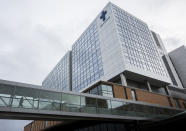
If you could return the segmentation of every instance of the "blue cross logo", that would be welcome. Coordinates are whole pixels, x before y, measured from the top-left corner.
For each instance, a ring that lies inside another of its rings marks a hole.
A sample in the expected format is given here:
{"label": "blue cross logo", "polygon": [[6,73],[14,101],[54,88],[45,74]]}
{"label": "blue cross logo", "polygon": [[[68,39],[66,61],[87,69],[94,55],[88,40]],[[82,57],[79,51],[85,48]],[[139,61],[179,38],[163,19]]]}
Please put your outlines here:
{"label": "blue cross logo", "polygon": [[105,21],[105,18],[107,11],[104,11],[104,9],[101,13],[100,19],[104,19],[102,20]]}

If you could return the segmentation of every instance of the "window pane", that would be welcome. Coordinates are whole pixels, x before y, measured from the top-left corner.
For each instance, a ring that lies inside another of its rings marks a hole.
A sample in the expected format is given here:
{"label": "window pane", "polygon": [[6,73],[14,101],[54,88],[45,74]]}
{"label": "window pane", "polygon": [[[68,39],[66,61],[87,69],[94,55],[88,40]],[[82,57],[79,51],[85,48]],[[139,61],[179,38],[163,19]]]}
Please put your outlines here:
{"label": "window pane", "polygon": [[102,90],[107,91],[107,86],[106,85],[102,85]]}
{"label": "window pane", "polygon": [[91,94],[97,94],[97,87],[96,87],[92,89],[90,91]]}
{"label": "window pane", "polygon": [[102,91],[102,88],[100,84],[98,87],[98,92]]}
{"label": "window pane", "polygon": [[48,101],[44,101],[40,100],[39,103],[39,109],[48,110],[52,110],[52,102]]}
{"label": "window pane", "polygon": [[40,99],[46,100],[50,100],[53,101],[53,100],[57,101],[61,101],[61,93],[57,92],[46,91],[42,90],[40,93]]}
{"label": "window pane", "polygon": [[108,91],[112,92],[112,86],[107,86]]}
{"label": "window pane", "polygon": [[0,96],[0,106],[9,106],[11,101],[11,98],[9,97]]}
{"label": "window pane", "polygon": [[107,94],[109,98],[110,97],[113,97],[113,93],[112,92]]}
{"label": "window pane", "polygon": [[65,104],[69,104],[80,105],[80,96],[78,96],[67,94],[62,94],[62,103]]}
{"label": "window pane", "polygon": [[100,108],[108,108],[108,104],[107,100],[103,99],[97,99],[97,107]]}
{"label": "window pane", "polygon": [[16,87],[13,87],[5,85],[0,85],[0,96],[5,96],[9,97],[9,96],[13,95],[15,88]]}
{"label": "window pane", "polygon": [[123,102],[119,101],[111,101],[111,105],[112,109],[119,109],[123,106]]}
{"label": "window pane", "polygon": [[13,87],[5,85],[0,85],[0,106],[10,106],[12,101],[13,94],[15,89],[15,87]]}
{"label": "window pane", "polygon": [[124,110],[124,106],[127,104],[125,102],[117,101],[111,101],[112,111],[113,114],[118,115],[125,115],[126,113],[125,108]]}
{"label": "window pane", "polygon": [[86,106],[86,102],[85,101],[86,97],[84,96],[80,96],[81,98],[81,107],[82,107]]}
{"label": "window pane", "polygon": [[78,96],[67,94],[62,94],[62,109],[63,111],[74,112],[79,112],[80,110],[80,96]]}
{"label": "window pane", "polygon": [[96,107],[96,98],[94,98],[86,97],[86,106],[91,106]]}
{"label": "window pane", "polygon": [[111,114],[111,109],[110,100],[98,99],[97,100],[97,113],[104,114]]}
{"label": "window pane", "polygon": [[96,98],[85,97],[85,107],[84,105],[81,109],[81,112],[94,113],[96,113]]}
{"label": "window pane", "polygon": [[102,96],[106,96],[107,98],[108,94],[103,92],[102,95]]}
{"label": "window pane", "polygon": [[38,98],[40,93],[40,90],[38,89],[29,88],[21,87],[16,87],[15,92],[15,96],[25,96],[34,98]]}

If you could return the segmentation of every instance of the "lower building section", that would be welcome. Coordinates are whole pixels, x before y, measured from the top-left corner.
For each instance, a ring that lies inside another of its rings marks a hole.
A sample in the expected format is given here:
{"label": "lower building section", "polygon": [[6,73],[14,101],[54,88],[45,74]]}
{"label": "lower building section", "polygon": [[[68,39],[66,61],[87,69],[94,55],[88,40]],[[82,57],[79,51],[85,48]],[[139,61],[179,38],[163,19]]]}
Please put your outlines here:
{"label": "lower building section", "polygon": [[[170,89],[167,87],[159,87],[151,86],[151,88],[150,92],[146,84],[141,83],[141,86],[136,86],[137,84],[133,84],[136,83],[138,82],[132,82],[134,83],[132,84],[131,80],[129,85],[128,83],[128,86],[123,86],[119,84],[108,82],[106,82],[100,81],[83,92],[98,95],[106,96],[122,99],[126,99],[134,101],[138,101],[148,103],[154,104],[162,106],[166,106],[176,108],[186,109],[186,99],[184,99],[181,96],[185,95],[184,91],[181,95],[174,96],[171,95],[171,87]],[[183,91],[185,90],[180,89],[176,89],[178,90]],[[99,93],[100,89],[102,93]]]}
{"label": "lower building section", "polygon": [[63,131],[61,130],[76,131],[130,131],[135,129],[135,127],[136,123],[134,122],[126,122],[128,123],[120,122],[115,122],[99,121],[78,121],[71,123],[63,125],[63,124],[57,126],[53,126],[53,127],[45,129],[44,131],[50,131],[59,130]]}
{"label": "lower building section", "polygon": [[[137,126],[138,128],[136,120],[135,122],[117,122],[99,121],[76,121],[64,124],[63,123],[54,125],[53,126],[49,126],[45,128],[40,127],[43,126],[47,121],[36,121],[27,125],[24,129],[24,131],[57,131],[55,130],[60,131],[128,131],[135,130]],[[56,123],[56,121],[48,121],[48,122],[52,123]]]}
{"label": "lower building section", "polygon": [[61,121],[41,121],[37,120],[35,121],[34,121],[30,123],[24,127],[24,131],[38,131],[46,129],[51,127],[55,125],[55,126],[59,124],[63,124],[62,123]]}
{"label": "lower building section", "polygon": [[[96,113],[96,112],[106,114],[111,112],[118,115],[122,115],[123,110],[127,114],[136,117],[139,115],[142,116],[158,118],[158,117],[162,119],[169,117],[185,110],[186,110],[186,104],[185,93],[183,89],[176,89],[168,86],[164,87],[158,87],[151,85],[147,82],[142,83],[138,83],[133,81],[128,80],[128,86],[123,86],[119,84],[108,82],[101,81],[93,85],[83,92],[88,94],[85,95],[97,98],[96,99],[87,97],[86,99],[81,99],[79,103],[83,103],[89,107],[85,109],[87,113]],[[118,131],[122,130],[123,131],[129,131],[138,129],[137,119],[133,120],[129,120],[125,123],[118,121],[111,120],[106,122],[98,119],[98,121],[84,121],[86,122],[81,121],[77,121],[68,123],[64,120],[64,122],[48,121],[35,121],[29,124],[25,127],[25,131],[31,131],[48,130],[65,129],[76,131]],[[75,109],[72,101],[72,104],[68,105],[68,108],[63,108],[68,112],[73,112],[76,108]],[[73,101],[77,101],[78,97],[74,97],[71,94],[68,98]],[[62,99],[66,99],[66,95],[62,93]],[[132,103],[123,102],[119,102],[122,99]],[[119,101],[108,101],[111,99],[116,99]],[[101,95],[104,99],[102,99],[98,99]],[[118,109],[116,113],[114,109]],[[84,108],[79,110],[85,110]],[[140,114],[141,111],[144,114]],[[145,130],[151,127],[143,129]],[[111,109],[109,111],[106,109]],[[106,101],[104,100],[106,98]]]}
{"label": "lower building section", "polygon": [[[118,121],[75,121],[66,123],[62,123],[47,127],[47,128],[44,129],[39,127],[42,126],[47,122],[45,121],[36,121],[34,126],[36,128],[32,128],[30,127],[34,125],[32,124],[35,122],[31,123],[25,127],[24,131],[41,131],[39,130],[46,131],[168,131],[183,130],[185,129],[186,113],[186,112],[182,113],[164,120],[148,122],[148,121],[143,122],[137,121],[124,122]],[[37,123],[39,123],[39,124],[35,124]]]}

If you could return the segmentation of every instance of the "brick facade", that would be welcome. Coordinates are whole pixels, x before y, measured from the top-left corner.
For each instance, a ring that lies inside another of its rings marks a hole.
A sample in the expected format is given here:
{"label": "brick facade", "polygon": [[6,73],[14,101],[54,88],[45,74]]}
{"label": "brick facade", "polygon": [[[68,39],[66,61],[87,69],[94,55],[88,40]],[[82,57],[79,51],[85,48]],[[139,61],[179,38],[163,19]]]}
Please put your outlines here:
{"label": "brick facade", "polygon": [[153,93],[146,91],[144,91],[136,89],[135,89],[138,102],[139,101],[145,102],[153,104],[158,104],[164,106],[170,106],[170,104],[169,104],[167,96],[165,96]]}
{"label": "brick facade", "polygon": [[125,95],[124,87],[122,86],[116,85],[115,84],[113,88],[114,92],[114,96],[115,98],[119,98],[126,99],[126,93]]}
{"label": "brick facade", "polygon": [[178,99],[179,104],[182,109],[185,109],[184,102],[184,100],[180,99]]}
{"label": "brick facade", "polygon": [[38,120],[31,122],[31,123],[24,127],[24,131],[32,131],[30,130],[35,131],[40,131],[41,130],[55,125],[61,123],[61,121],[46,121],[48,122],[44,121],[39,121]]}
{"label": "brick facade", "polygon": [[[171,104],[172,102],[172,107],[174,107],[176,108],[176,104],[172,97],[170,96],[165,95],[156,93],[149,92],[144,90],[133,88],[135,91],[137,99],[137,101],[145,102],[153,104],[159,104],[157,105],[167,106],[171,107]],[[133,98],[131,92],[131,88],[120,86],[122,85],[113,84],[113,90],[115,99],[116,98],[126,99],[133,100]],[[185,107],[183,103],[185,100],[180,99],[178,98],[179,105],[180,105],[182,109],[185,109]],[[170,99],[170,104],[168,98]],[[125,91],[126,89],[126,93]]]}
{"label": "brick facade", "polygon": [[133,100],[132,94],[131,93],[131,89],[130,88],[126,88],[126,92],[129,100]]}

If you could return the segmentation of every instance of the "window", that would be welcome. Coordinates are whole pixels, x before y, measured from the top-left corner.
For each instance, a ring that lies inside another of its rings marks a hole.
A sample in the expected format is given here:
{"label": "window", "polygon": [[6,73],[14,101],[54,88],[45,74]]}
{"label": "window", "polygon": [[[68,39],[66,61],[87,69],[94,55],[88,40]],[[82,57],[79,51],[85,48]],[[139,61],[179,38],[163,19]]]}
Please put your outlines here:
{"label": "window", "polygon": [[136,94],[134,89],[131,89],[131,93],[133,98],[133,100],[137,101],[137,99]]}
{"label": "window", "polygon": [[97,86],[93,88],[89,91],[90,94],[94,94],[108,97],[113,97],[113,93],[112,86],[108,85],[100,84],[102,85]]}
{"label": "window", "polygon": [[165,88],[163,87],[158,87],[151,85],[152,92],[156,93],[165,94],[166,94]]}
{"label": "window", "polygon": [[62,94],[62,104],[65,105],[80,105],[80,96],[67,94],[63,93],[65,94]]}
{"label": "window", "polygon": [[101,99],[97,99],[97,107],[100,108],[106,108],[110,107],[110,105],[109,100]]}
{"label": "window", "polygon": [[[72,70],[73,68],[72,75],[72,79],[76,82],[72,83],[72,90],[75,91],[73,90],[77,91],[83,88],[84,88],[100,78],[102,75],[103,77],[103,71],[102,60],[100,56],[101,52],[99,38],[98,28],[96,23],[93,23],[81,36],[79,40],[72,46],[72,57],[74,61],[73,63],[72,61]],[[91,74],[91,77],[88,75]],[[79,81],[79,84],[75,84],[78,83]]]}
{"label": "window", "polygon": [[86,106],[89,107],[96,107],[96,98],[86,97],[85,98]]}

